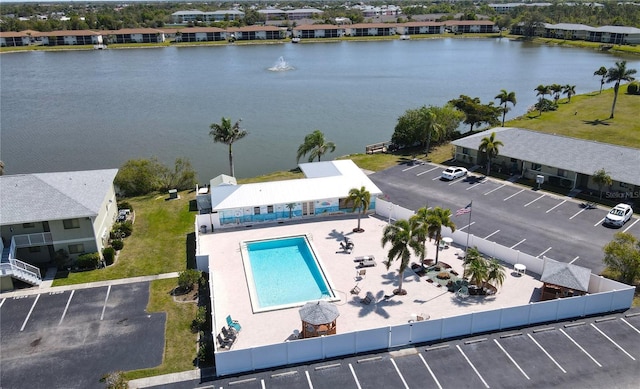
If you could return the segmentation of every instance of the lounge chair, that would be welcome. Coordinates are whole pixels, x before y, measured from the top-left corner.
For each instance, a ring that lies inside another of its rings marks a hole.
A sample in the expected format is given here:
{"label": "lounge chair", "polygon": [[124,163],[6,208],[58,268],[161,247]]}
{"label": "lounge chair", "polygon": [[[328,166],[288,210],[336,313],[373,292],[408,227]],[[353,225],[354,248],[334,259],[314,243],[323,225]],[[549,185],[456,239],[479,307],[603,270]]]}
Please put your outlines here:
{"label": "lounge chair", "polygon": [[237,320],[233,320],[229,314],[226,318],[227,326],[228,324],[229,329],[235,331],[236,333],[241,331],[241,326]]}
{"label": "lounge chair", "polygon": [[217,336],[217,340],[220,347],[223,348],[230,348],[232,344],[232,342],[228,340],[224,339],[223,339],[221,334],[218,334]]}
{"label": "lounge chair", "polygon": [[374,259],[368,259],[360,262],[360,263],[358,266],[359,268],[374,267],[376,266],[376,263]]}
{"label": "lounge chair", "polygon": [[367,294],[364,298],[363,297],[360,301],[362,304],[369,305],[373,300],[372,296],[368,293]]}
{"label": "lounge chair", "polygon": [[375,260],[375,258],[373,255],[369,255],[367,256],[359,256],[354,258],[354,262],[363,262],[369,260]]}
{"label": "lounge chair", "polygon": [[226,327],[222,327],[221,332],[224,337],[224,340],[228,341],[232,343],[236,341],[237,335],[233,330],[227,330],[227,328]]}

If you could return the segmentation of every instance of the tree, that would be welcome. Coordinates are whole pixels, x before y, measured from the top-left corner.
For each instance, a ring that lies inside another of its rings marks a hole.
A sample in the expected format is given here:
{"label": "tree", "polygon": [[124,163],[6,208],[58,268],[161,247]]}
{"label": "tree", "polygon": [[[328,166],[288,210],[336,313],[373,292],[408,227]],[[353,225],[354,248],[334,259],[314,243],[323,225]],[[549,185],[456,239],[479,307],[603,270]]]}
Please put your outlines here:
{"label": "tree", "polygon": [[483,137],[479,146],[479,151],[485,153],[487,158],[487,175],[491,174],[490,173],[490,166],[493,158],[495,158],[499,153],[499,147],[504,146],[504,144],[500,141],[495,139],[495,132],[493,132],[487,137]]}
{"label": "tree", "polygon": [[166,168],[155,158],[149,159],[134,159],[126,161],[119,170],[113,182],[118,188],[121,193],[127,196],[134,196],[147,194],[157,190],[161,187],[161,176]]}
{"label": "tree", "polygon": [[638,71],[635,69],[626,69],[626,61],[617,61],[614,67],[609,68],[607,72],[605,82],[608,83],[615,82],[614,87],[614,97],[611,112],[609,119],[613,119],[616,102],[621,81],[633,81],[635,78],[632,76]]}
{"label": "tree", "polygon": [[459,99],[453,99],[448,102],[464,114],[465,118],[464,123],[471,126],[470,130],[472,131],[475,124],[487,123],[491,125],[495,125],[499,124],[498,118],[502,111],[500,108],[493,106],[493,102],[485,105],[481,103],[479,98],[471,98],[465,95],[460,95]]}
{"label": "tree", "polygon": [[482,257],[479,251],[475,248],[469,248],[465,256],[464,265],[464,277],[469,278],[471,283],[478,286],[482,286],[488,277],[488,268],[485,261]]}
{"label": "tree", "polygon": [[609,270],[615,273],[620,281],[630,285],[634,284],[635,280],[640,276],[640,241],[631,234],[623,232],[619,232],[614,235],[614,240],[605,245],[603,250],[605,254],[603,262]]}
{"label": "tree", "polygon": [[555,83],[549,86],[549,89],[552,93],[554,101],[556,104],[559,99],[563,88],[560,84]]}
{"label": "tree", "polygon": [[213,139],[214,143],[222,143],[228,145],[228,150],[230,170],[230,175],[235,177],[234,171],[232,147],[232,144],[248,135],[247,131],[240,128],[241,119],[237,121],[232,125],[230,118],[222,117],[220,124],[216,123],[212,123],[210,126],[210,130],[209,134]]}
{"label": "tree", "polygon": [[500,287],[503,285],[505,278],[505,273],[504,268],[497,259],[493,258],[487,262],[487,282],[494,283],[496,287]]}
{"label": "tree", "polygon": [[427,115],[426,120],[426,130],[425,128],[426,136],[425,157],[428,156],[431,141],[432,137],[440,138],[442,131],[442,126],[438,123],[436,119],[437,119],[436,115],[433,111],[429,111],[425,114]]}
{"label": "tree", "polygon": [[435,243],[437,248],[435,262],[437,265],[439,256],[439,245],[442,238],[442,227],[448,227],[453,233],[456,227],[451,218],[451,213],[450,209],[445,209],[438,207],[436,207],[428,211],[429,215],[427,219],[428,231],[428,235],[430,239],[435,239]]}
{"label": "tree", "polygon": [[191,290],[195,284],[197,284],[201,276],[199,271],[194,269],[187,269],[179,273],[178,280],[178,285],[181,290],[187,292]]}
{"label": "tree", "polygon": [[399,276],[398,288],[392,292],[397,295],[405,295],[407,292],[402,287],[404,272],[408,266],[411,255],[411,250],[417,256],[421,258],[425,255],[423,253],[424,247],[417,239],[416,235],[412,229],[410,222],[404,219],[399,219],[393,224],[387,224],[383,230],[382,247],[384,248],[388,242],[391,244],[388,254],[386,264],[387,271],[394,260],[400,260],[400,266],[398,270],[398,278]]}
{"label": "tree", "polygon": [[319,130],[315,130],[310,134],[306,135],[304,139],[304,143],[299,146],[297,153],[297,161],[298,163],[302,156],[309,154],[308,162],[312,162],[317,157],[318,161],[320,161],[322,156],[328,152],[332,152],[335,151],[336,147],[335,143],[330,141],[326,141],[323,133]]}
{"label": "tree", "polygon": [[601,77],[600,84],[600,89],[599,93],[601,94],[605,81],[607,74],[607,69],[605,66],[601,66],[599,69],[594,72],[594,76],[599,76]]}
{"label": "tree", "polygon": [[358,223],[357,228],[352,231],[356,232],[364,232],[360,225],[361,215],[365,213],[368,209],[370,205],[371,201],[371,197],[370,192],[366,190],[366,189],[363,185],[360,189],[356,188],[352,188],[349,192],[348,197],[353,206],[352,211],[358,210]]}
{"label": "tree", "polygon": [[173,170],[166,168],[161,171],[161,175],[162,181],[161,185],[164,190],[172,189],[183,190],[194,188],[197,181],[196,177],[196,173],[188,159],[184,158],[177,158],[175,161]]}
{"label": "tree", "polygon": [[464,114],[456,110],[450,103],[442,107],[432,106],[424,106],[417,109],[411,109],[406,111],[403,115],[399,117],[392,136],[391,141],[395,144],[401,147],[419,145],[423,146],[432,141],[437,142],[441,142],[451,138],[453,133],[457,129],[464,118]]}
{"label": "tree", "polygon": [[494,97],[494,99],[500,99],[500,103],[499,104],[503,106],[502,111],[502,127],[504,127],[506,113],[510,110],[507,106],[507,103],[511,103],[515,108],[516,102],[516,97],[515,92],[509,92],[503,88],[500,93]]}
{"label": "tree", "polygon": [[422,255],[420,258],[421,264],[424,268],[424,260],[427,253],[426,245],[426,241],[429,235],[429,228],[428,219],[430,215],[428,207],[422,207],[417,210],[415,214],[410,217],[409,221],[411,225],[412,230],[416,239],[423,245]]}
{"label": "tree", "polygon": [[576,89],[576,85],[570,85],[568,84],[563,87],[563,94],[567,95],[569,104],[571,100],[571,98],[572,96],[576,94],[575,87]]}
{"label": "tree", "polygon": [[611,186],[613,181],[610,175],[606,172],[604,168],[603,168],[594,172],[593,176],[592,174],[592,179],[594,183],[598,186],[599,190],[599,198],[602,198],[602,191],[604,186]]}
{"label": "tree", "polygon": [[533,90],[537,92],[536,96],[541,96],[538,102],[538,107],[540,115],[542,115],[544,105],[545,97],[547,94],[551,94],[551,90],[549,86],[543,85],[541,84]]}

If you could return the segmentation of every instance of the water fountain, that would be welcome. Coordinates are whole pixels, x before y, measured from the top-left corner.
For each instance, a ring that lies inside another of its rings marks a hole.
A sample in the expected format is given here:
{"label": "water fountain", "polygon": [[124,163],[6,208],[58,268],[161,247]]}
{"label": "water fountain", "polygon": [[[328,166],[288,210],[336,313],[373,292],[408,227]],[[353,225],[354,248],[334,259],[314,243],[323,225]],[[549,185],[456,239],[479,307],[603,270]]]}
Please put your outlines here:
{"label": "water fountain", "polygon": [[285,71],[292,70],[294,69],[290,64],[286,62],[282,56],[280,56],[277,62],[272,67],[268,68],[268,70],[276,72],[280,72]]}

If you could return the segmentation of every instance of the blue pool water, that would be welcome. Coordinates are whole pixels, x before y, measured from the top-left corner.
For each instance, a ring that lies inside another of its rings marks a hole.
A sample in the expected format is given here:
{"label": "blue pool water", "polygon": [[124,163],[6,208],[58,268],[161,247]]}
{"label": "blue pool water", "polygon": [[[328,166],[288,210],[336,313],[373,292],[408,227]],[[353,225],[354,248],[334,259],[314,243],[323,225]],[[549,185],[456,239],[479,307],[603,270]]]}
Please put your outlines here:
{"label": "blue pool water", "polygon": [[247,249],[253,281],[255,288],[255,297],[252,292],[252,300],[257,300],[258,309],[272,308],[326,298],[332,296],[328,283],[305,237],[298,236],[278,239],[248,242]]}

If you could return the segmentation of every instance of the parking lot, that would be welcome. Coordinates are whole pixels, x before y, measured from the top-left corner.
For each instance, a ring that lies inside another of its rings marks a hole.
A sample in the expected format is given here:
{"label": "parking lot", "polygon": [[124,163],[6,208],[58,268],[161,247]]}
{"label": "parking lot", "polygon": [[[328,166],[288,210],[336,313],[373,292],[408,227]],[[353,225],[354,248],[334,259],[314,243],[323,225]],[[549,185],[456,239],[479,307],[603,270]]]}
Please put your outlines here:
{"label": "parking lot", "polygon": [[540,258],[544,256],[590,268],[596,273],[602,270],[603,246],[611,240],[616,232],[621,231],[640,236],[640,221],[636,215],[620,229],[610,228],[602,224],[609,208],[588,209],[581,207],[581,201],[568,197],[531,189],[510,182],[486,178],[477,173],[471,173],[466,177],[447,182],[439,178],[444,167],[428,163],[420,165],[399,165],[369,176],[391,200],[395,204],[414,210],[424,206],[434,207],[438,206],[451,209],[452,213],[472,202],[472,214],[453,218],[457,229]]}
{"label": "parking lot", "polygon": [[604,317],[588,318],[460,339],[451,341],[359,356],[226,378],[203,383],[187,382],[163,385],[164,388],[311,388],[315,389],[326,388],[508,388],[520,387],[541,388],[599,388],[603,387],[628,388],[636,387],[640,372],[640,313],[637,309],[633,312],[621,313]]}
{"label": "parking lot", "polygon": [[0,297],[0,344],[1,348],[0,371],[1,388],[84,388],[105,387],[98,380],[106,373],[119,370],[124,371],[158,366],[162,361],[164,342],[165,313],[147,314],[145,310],[149,299],[149,282],[136,283],[52,292],[15,297]]}

